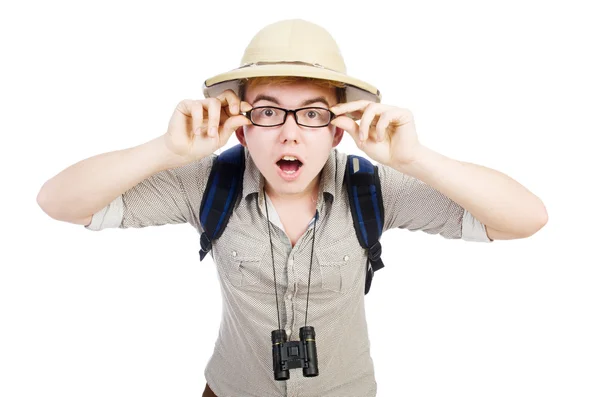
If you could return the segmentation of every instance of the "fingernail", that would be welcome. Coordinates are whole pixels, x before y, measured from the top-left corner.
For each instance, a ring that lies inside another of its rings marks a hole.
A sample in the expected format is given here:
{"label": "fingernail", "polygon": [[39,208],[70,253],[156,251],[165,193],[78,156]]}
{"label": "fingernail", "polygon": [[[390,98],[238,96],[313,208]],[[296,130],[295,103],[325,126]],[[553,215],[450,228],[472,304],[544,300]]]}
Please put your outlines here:
{"label": "fingernail", "polygon": [[210,135],[213,137],[216,136],[217,132],[215,127],[211,127],[210,131]]}
{"label": "fingernail", "polygon": [[233,105],[231,109],[233,114],[237,114],[239,110],[237,106],[238,105]]}

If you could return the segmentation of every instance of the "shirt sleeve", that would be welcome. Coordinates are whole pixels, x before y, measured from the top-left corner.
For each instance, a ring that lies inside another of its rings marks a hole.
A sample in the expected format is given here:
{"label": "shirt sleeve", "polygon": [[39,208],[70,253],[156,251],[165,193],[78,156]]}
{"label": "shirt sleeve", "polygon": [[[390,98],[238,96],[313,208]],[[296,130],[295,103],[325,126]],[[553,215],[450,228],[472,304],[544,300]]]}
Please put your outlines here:
{"label": "shirt sleeve", "polygon": [[377,164],[381,186],[384,211],[384,231],[393,228],[401,228],[413,231],[419,230],[431,234],[437,234],[449,239],[462,239],[467,241],[488,242],[494,241],[488,238],[484,225],[458,204],[418,179],[402,173],[389,166]]}
{"label": "shirt sleeve", "polygon": [[86,229],[97,231],[107,228],[138,228],[170,224],[189,223],[201,232],[198,215],[202,198],[210,173],[215,153],[204,158],[181,167],[161,171],[147,178],[117,197],[105,207],[93,215],[91,223],[85,226]]}

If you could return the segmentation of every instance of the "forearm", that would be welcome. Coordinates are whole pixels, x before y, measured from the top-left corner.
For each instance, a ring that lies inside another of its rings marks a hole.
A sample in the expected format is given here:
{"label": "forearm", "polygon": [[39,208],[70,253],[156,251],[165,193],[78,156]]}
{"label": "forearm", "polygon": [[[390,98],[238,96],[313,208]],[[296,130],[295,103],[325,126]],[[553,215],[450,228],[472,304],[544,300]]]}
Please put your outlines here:
{"label": "forearm", "polygon": [[397,170],[420,180],[439,191],[471,213],[474,217],[485,225],[494,229],[515,235],[526,236],[532,235],[545,224],[547,217],[545,206],[539,198],[513,179],[498,171],[480,165],[454,160],[421,145],[416,160],[409,165],[391,165]]}
{"label": "forearm", "polygon": [[100,154],[81,161],[70,166],[46,182],[39,191],[37,199],[39,206],[52,218],[65,221],[71,221],[84,218],[93,214],[103,208],[121,194],[148,177],[160,171],[185,165],[182,159],[170,152],[163,142],[163,135],[141,145],[121,150]]}

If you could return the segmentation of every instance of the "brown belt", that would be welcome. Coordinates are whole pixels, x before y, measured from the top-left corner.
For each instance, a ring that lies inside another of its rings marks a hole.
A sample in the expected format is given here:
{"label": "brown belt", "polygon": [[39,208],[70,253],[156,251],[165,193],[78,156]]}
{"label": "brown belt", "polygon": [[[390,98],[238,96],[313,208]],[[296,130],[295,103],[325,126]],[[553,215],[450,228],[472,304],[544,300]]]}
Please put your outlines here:
{"label": "brown belt", "polygon": [[218,397],[214,393],[210,388],[207,383],[204,391],[202,395],[202,397]]}

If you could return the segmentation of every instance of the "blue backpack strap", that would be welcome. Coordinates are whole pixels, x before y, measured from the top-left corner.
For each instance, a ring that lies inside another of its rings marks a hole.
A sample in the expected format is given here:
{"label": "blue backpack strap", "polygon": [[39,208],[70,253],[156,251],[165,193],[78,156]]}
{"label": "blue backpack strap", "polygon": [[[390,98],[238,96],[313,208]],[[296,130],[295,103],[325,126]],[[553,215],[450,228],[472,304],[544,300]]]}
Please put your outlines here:
{"label": "blue backpack strap", "polygon": [[356,155],[348,155],[345,176],[347,190],[356,233],[362,247],[368,249],[367,268],[365,284],[365,295],[369,292],[374,272],[385,267],[380,257],[382,249],[379,239],[383,231],[384,211],[378,169],[369,160]]}
{"label": "blue backpack strap", "polygon": [[241,192],[243,184],[242,182],[245,166],[245,158],[244,147],[240,144],[228,149],[215,158],[202,200],[199,215],[200,222],[204,231],[201,235],[200,240],[200,260],[201,262],[212,248],[212,241],[220,237],[227,224],[237,198]]}

